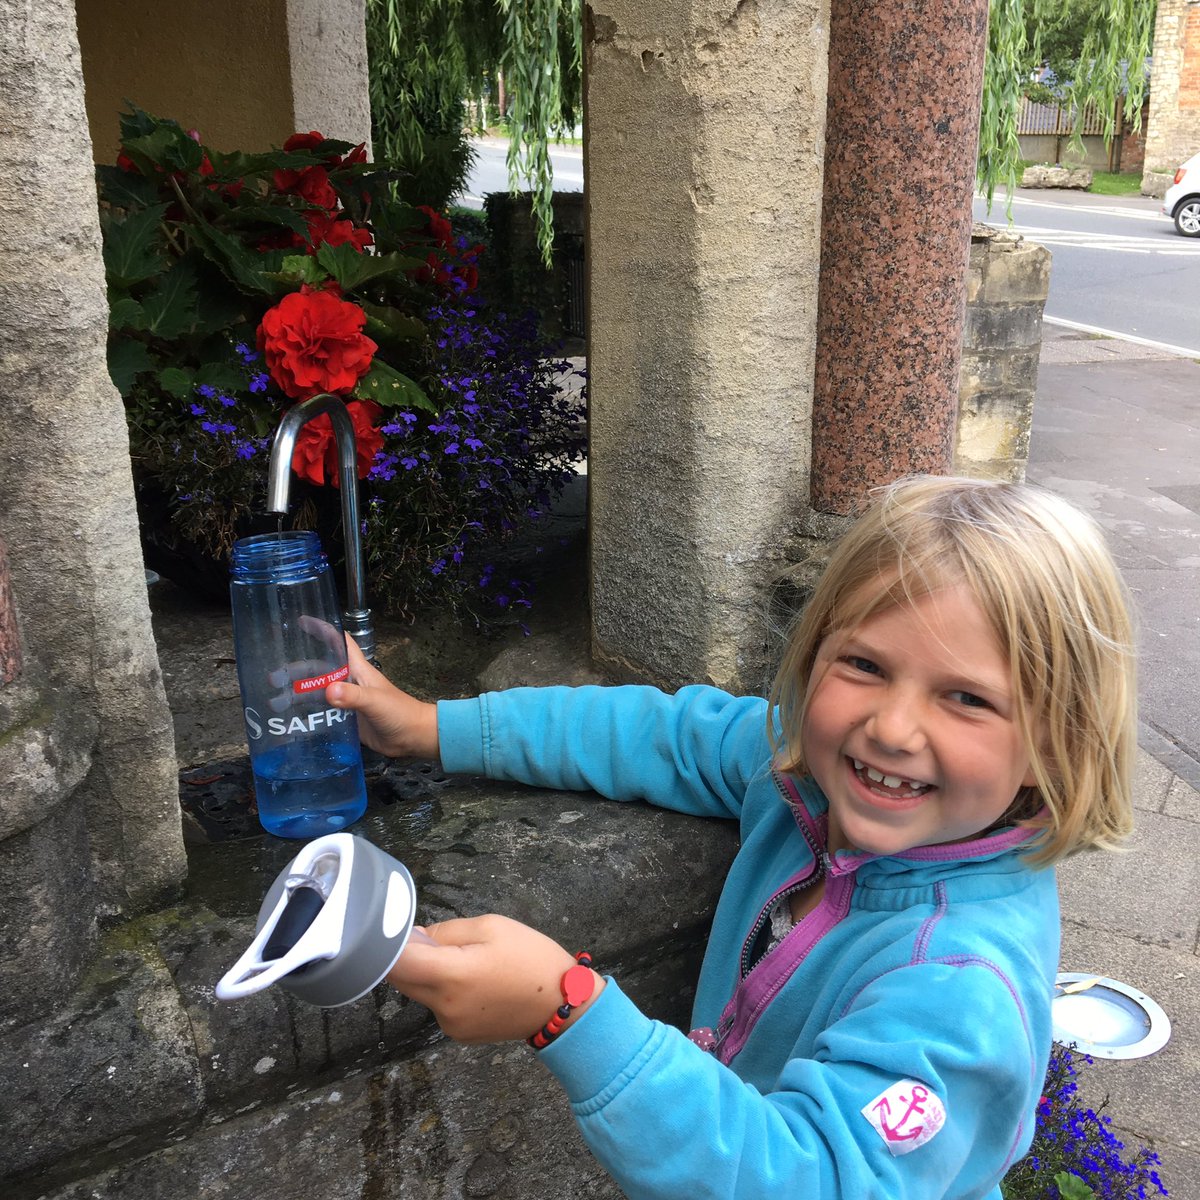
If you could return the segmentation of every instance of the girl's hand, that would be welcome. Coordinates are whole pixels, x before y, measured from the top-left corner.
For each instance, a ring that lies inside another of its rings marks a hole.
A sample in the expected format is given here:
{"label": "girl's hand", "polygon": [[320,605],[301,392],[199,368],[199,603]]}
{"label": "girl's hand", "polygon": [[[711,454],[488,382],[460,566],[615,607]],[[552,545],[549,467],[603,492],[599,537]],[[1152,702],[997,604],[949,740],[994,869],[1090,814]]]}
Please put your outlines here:
{"label": "girl's hand", "polygon": [[[454,1040],[476,1043],[526,1039],[543,1027],[563,1003],[560,982],[565,971],[576,964],[573,956],[550,938],[529,927],[503,916],[491,915],[474,918],[453,920],[427,928],[437,946],[411,940],[387,978],[403,994],[430,1008],[443,1031]],[[603,989],[605,980],[593,972],[594,986],[591,998],[573,1011],[567,1023],[571,1025]]]}
{"label": "girl's hand", "polygon": [[370,748],[392,757],[437,758],[439,754],[436,705],[420,701],[395,686],[378,670],[367,661],[351,637],[346,635],[346,642],[352,682],[335,682],[326,688],[326,699],[333,708],[354,710],[357,714],[360,740]]}

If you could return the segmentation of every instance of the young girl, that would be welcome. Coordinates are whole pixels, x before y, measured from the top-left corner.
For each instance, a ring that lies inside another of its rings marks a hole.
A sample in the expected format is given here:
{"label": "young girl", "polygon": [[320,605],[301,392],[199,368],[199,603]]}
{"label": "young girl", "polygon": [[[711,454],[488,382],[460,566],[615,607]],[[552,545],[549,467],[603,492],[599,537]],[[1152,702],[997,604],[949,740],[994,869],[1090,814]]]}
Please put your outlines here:
{"label": "young girl", "polygon": [[1112,846],[1129,831],[1135,690],[1130,623],[1123,588],[1096,526],[1067,503],[1032,487],[924,477],[888,487],[836,549],[791,641],[769,701],[690,686],[672,696],[648,687],[521,689],[428,706],[397,690],[355,654],[355,683],[330,686],[330,703],[357,710],[364,742],[391,755],[440,756],[445,769],[653,803],[689,813],[738,818],[743,842],[721,895],[699,981],[691,1036],[644,1016],[619,989],[544,935],[500,916],[453,920],[430,928],[438,946],[410,945],[389,978],[398,989],[430,1007],[448,1036],[469,1042],[529,1038],[564,1088],[588,1146],[631,1198],[999,1198],[999,1179],[1028,1148],[1051,1042],[1050,1004],[1060,942],[1053,862],[1085,846]]}

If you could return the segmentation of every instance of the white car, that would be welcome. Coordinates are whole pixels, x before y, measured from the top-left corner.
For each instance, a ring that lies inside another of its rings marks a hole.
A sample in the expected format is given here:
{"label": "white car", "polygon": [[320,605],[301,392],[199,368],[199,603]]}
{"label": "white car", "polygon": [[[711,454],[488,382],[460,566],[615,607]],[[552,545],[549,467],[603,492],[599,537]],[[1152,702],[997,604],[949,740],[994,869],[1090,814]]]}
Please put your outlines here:
{"label": "white car", "polygon": [[1173,219],[1177,233],[1187,237],[1200,237],[1200,152],[1187,160],[1175,173],[1173,184],[1166,190],[1161,211]]}

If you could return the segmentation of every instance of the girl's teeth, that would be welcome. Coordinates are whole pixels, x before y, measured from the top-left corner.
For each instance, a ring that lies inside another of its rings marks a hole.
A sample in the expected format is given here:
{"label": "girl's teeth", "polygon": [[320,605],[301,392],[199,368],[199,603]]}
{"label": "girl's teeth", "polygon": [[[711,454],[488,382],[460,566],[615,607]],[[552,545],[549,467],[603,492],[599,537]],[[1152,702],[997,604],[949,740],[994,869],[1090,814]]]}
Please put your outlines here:
{"label": "girl's teeth", "polygon": [[867,766],[859,760],[852,759],[855,770],[863,773],[873,782],[880,783],[889,788],[895,789],[905,785],[914,789],[922,789],[925,785],[917,781],[907,780],[896,776],[886,775],[872,767]]}

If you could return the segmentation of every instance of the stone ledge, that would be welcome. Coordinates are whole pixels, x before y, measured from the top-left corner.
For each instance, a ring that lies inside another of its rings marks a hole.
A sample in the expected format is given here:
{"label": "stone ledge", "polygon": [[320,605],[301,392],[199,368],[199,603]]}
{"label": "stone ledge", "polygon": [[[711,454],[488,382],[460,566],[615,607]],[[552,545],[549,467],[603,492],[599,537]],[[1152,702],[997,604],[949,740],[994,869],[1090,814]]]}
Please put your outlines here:
{"label": "stone ledge", "polygon": [[[420,1089],[402,1083],[420,1076],[432,1054],[453,1062],[427,1012],[383,986],[354,1004],[326,1011],[301,1004],[276,987],[237,1004],[217,1004],[212,987],[248,942],[261,896],[300,845],[264,836],[190,846],[190,880],[185,902],[112,929],[83,983],[58,1011],[0,1036],[0,1069],[11,1084],[0,1097],[0,1125],[9,1131],[0,1155],[5,1197],[24,1200],[64,1186],[66,1195],[86,1195],[97,1172],[129,1182],[134,1196],[155,1195],[129,1181],[154,1177],[155,1163],[188,1161],[203,1175],[212,1126],[241,1120],[248,1130],[244,1153],[253,1155],[263,1129],[292,1120],[289,1100],[311,1088],[335,1090],[348,1078],[385,1079],[406,1111],[447,1126],[450,1141],[503,1115],[502,1094],[464,1095],[462,1113],[434,1111]],[[658,999],[658,1014],[684,1021],[709,921],[737,840],[733,823],[690,818],[661,810],[460,777],[444,778],[434,800],[381,802],[377,778],[359,832],[408,865],[417,883],[420,921],[500,910],[594,953],[601,967]],[[538,1087],[561,1125],[561,1097],[541,1080]],[[266,1170],[246,1159],[228,1164],[234,1173]],[[323,1192],[324,1197],[359,1196],[353,1188]],[[531,1113],[535,1126],[549,1117]]]}
{"label": "stone ledge", "polygon": [[1055,165],[1034,165],[1024,170],[1019,186],[1026,188],[1051,188],[1085,190],[1090,187],[1093,179],[1092,169],[1085,167],[1067,167]]}

